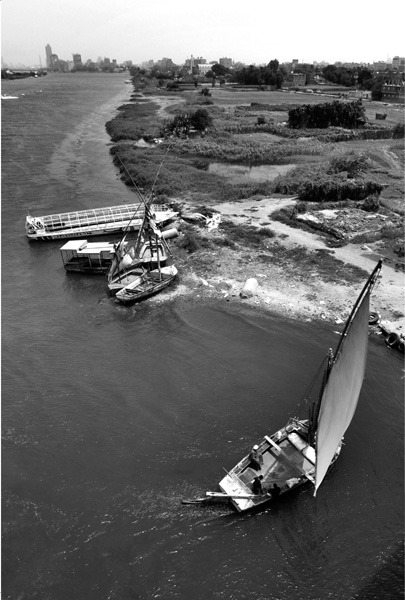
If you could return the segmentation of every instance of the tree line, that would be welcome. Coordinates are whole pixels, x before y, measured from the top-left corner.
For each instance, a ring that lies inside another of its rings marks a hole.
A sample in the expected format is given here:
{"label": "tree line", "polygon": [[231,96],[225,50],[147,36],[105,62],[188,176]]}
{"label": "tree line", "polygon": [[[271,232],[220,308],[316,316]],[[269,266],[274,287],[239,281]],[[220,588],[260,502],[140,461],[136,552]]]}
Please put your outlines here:
{"label": "tree line", "polygon": [[334,101],[330,103],[314,104],[313,105],[305,104],[289,110],[288,115],[288,126],[294,129],[309,128],[314,128],[341,127],[351,129],[355,129],[364,125],[366,121],[364,108],[360,99],[353,102],[344,102]]}

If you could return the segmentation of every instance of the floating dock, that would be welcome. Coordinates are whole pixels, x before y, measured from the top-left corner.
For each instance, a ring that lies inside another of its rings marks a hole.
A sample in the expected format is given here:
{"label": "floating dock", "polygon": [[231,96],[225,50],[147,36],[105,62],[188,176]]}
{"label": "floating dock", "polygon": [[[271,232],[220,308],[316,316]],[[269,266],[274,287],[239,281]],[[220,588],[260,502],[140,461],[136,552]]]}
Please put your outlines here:
{"label": "floating dock", "polygon": [[[64,213],[54,214],[36,217],[28,215],[25,222],[26,235],[31,240],[48,240],[72,238],[81,238],[96,235],[104,235],[121,233],[125,231],[138,230],[142,223],[144,215],[144,204],[128,204],[123,205]],[[174,219],[178,214],[166,205],[151,205],[150,209],[155,216],[155,220],[158,225],[162,225]]]}

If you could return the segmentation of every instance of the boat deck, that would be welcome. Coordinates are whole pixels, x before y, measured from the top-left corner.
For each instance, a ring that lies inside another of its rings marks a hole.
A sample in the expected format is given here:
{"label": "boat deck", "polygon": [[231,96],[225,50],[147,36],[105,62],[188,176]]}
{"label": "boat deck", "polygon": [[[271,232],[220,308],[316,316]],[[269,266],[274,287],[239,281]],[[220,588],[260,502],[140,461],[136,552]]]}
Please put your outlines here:
{"label": "boat deck", "polygon": [[117,222],[126,221],[137,216],[143,215],[144,211],[144,206],[139,204],[122,205],[109,207],[62,213],[41,216],[35,218],[41,220],[46,228],[54,230],[62,228],[71,228],[79,226],[97,225],[112,222]]}
{"label": "boat deck", "polygon": [[[45,234],[61,237],[61,234],[68,232],[73,236],[78,232],[87,232],[91,234],[99,232],[107,233],[122,230],[130,225],[132,229],[137,229],[142,222],[145,212],[145,207],[143,203],[138,203],[85,210],[39,216],[35,217],[27,215],[25,225],[27,236],[31,238],[39,238]],[[150,209],[156,216],[156,222],[160,223],[174,218],[177,214],[166,205],[151,205]]]}
{"label": "boat deck", "polygon": [[265,493],[276,483],[281,489],[281,493],[285,492],[308,479],[312,480],[314,473],[314,464],[303,455],[290,441],[286,434],[276,442],[267,436],[263,439],[258,448],[263,460],[261,468],[257,470],[252,467],[251,462],[247,456],[236,465],[220,483],[220,488],[231,496],[234,495],[233,502],[238,510],[245,510],[261,504],[270,498],[258,495],[248,499],[238,499],[237,495],[252,494],[252,484],[255,477],[263,476],[262,485]]}

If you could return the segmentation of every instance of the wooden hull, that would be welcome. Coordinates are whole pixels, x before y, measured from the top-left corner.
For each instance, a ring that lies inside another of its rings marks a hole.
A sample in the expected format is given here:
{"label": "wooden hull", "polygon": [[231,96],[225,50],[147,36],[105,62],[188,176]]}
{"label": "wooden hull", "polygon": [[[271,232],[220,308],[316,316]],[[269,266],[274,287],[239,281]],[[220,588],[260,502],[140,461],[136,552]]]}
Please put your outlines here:
{"label": "wooden hull", "polygon": [[[239,513],[253,509],[276,499],[270,492],[273,488],[274,482],[280,489],[278,497],[309,482],[314,482],[315,466],[315,451],[307,446],[304,441],[307,433],[307,421],[294,421],[294,425],[289,424],[271,436],[265,436],[259,444],[259,454],[262,458],[262,463],[259,469],[254,468],[248,456],[244,457],[219,483],[220,490],[229,496],[230,501]],[[252,487],[253,479],[259,475],[263,477],[262,482],[263,494],[254,494]],[[340,446],[335,454],[335,461],[340,452]],[[309,449],[304,455],[302,447]],[[303,441],[299,450],[300,444],[299,440]],[[294,443],[298,438],[298,445]]]}
{"label": "wooden hull", "polygon": [[122,304],[127,305],[138,302],[158,293],[171,285],[177,274],[177,269],[170,267],[168,268],[172,270],[172,274],[164,274],[164,279],[160,280],[155,279],[151,273],[147,273],[142,276],[137,284],[131,284],[121,289],[116,295],[116,299]]}
{"label": "wooden hull", "polygon": [[112,278],[108,284],[108,288],[111,293],[115,294],[127,286],[131,284],[141,276],[145,272],[139,264],[138,265],[122,274]]}
{"label": "wooden hull", "polygon": [[115,293],[133,282],[135,278],[142,274],[143,270],[150,271],[157,268],[159,263],[161,267],[165,267],[168,259],[168,256],[164,247],[160,241],[156,249],[151,242],[148,242],[143,243],[139,252],[139,257],[135,260],[134,258],[134,264],[127,269],[119,272],[112,276],[108,283],[109,292]]}

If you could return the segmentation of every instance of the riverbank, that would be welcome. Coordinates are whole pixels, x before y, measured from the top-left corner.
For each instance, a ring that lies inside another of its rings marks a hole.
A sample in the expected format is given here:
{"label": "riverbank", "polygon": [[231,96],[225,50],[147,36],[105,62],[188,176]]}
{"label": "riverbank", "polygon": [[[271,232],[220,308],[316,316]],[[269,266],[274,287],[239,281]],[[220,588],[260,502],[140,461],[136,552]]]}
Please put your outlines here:
{"label": "riverbank", "polygon": [[[167,292],[169,297],[180,296],[203,299],[215,299],[275,313],[283,317],[299,319],[309,322],[321,321],[339,324],[348,316],[354,299],[379,258],[384,260],[382,274],[373,292],[371,310],[380,314],[382,319],[392,322],[399,331],[404,331],[404,271],[396,266],[398,259],[387,246],[380,242],[361,244],[349,244],[336,248],[328,247],[324,236],[292,227],[272,218],[272,212],[295,204],[295,198],[278,197],[250,198],[210,205],[209,209],[221,214],[221,223],[218,228],[209,232],[203,222],[190,224],[186,220],[181,223],[181,230],[185,228],[201,238],[204,242],[197,252],[183,252],[179,241],[173,242],[173,250],[179,270],[179,283]],[[234,224],[244,228],[268,228],[274,233],[273,237],[257,248],[229,242],[223,227],[224,222]],[[178,96],[151,95],[147,98],[157,106],[156,115],[163,120],[169,118],[171,108],[182,101]],[[259,284],[255,293],[251,298],[241,299],[240,293],[247,278],[255,278]],[[197,207],[183,202],[184,213]],[[327,261],[329,270],[327,276],[322,268]],[[155,302],[161,301],[161,297],[156,297]]]}

